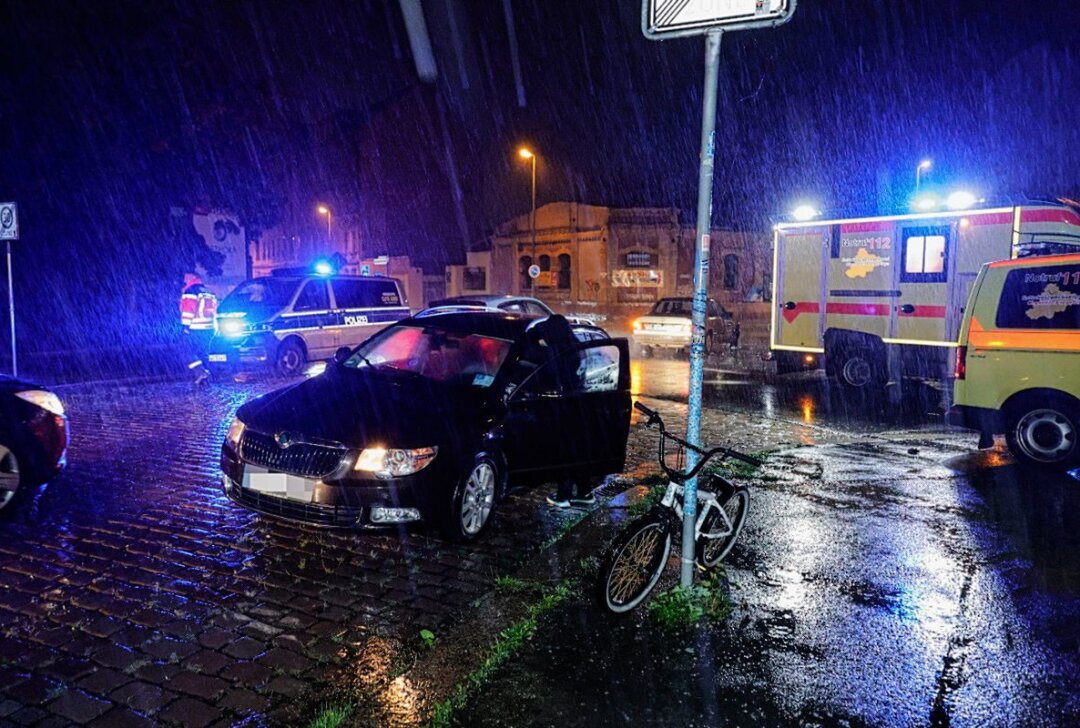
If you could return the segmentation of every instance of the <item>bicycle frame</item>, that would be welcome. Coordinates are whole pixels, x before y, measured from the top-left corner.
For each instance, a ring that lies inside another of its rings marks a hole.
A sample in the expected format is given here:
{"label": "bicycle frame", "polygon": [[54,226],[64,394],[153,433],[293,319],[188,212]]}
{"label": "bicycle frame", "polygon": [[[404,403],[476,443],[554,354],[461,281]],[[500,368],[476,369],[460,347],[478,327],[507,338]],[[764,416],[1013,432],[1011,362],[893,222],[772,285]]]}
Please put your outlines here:
{"label": "bicycle frame", "polygon": [[[711,539],[723,538],[731,534],[734,528],[727,513],[713,493],[707,491],[697,490],[697,499],[699,504],[698,515],[695,522],[695,530],[694,539],[696,543],[700,538]],[[664,507],[674,512],[680,522],[683,518],[683,507],[684,487],[674,482],[669,482],[664,496],[660,504]],[[722,527],[706,533],[702,530],[706,518],[711,508],[716,508],[722,521]]]}

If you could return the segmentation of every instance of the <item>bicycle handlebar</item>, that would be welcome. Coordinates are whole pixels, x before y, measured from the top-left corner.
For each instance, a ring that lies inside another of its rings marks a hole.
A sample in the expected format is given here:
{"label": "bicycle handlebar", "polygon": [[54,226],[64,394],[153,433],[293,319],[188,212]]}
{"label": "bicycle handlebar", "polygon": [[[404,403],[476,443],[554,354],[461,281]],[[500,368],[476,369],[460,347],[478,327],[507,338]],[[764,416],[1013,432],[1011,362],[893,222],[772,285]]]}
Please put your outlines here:
{"label": "bicycle handlebar", "polygon": [[[756,467],[763,465],[763,461],[753,457],[725,447],[718,447],[706,451],[678,437],[667,432],[661,414],[636,401],[633,406],[648,417],[644,427],[648,428],[656,424],[661,435],[659,447],[659,462],[662,468],[672,480],[682,483],[694,477],[710,459],[718,455],[722,455],[721,459],[732,458]],[[666,465],[664,458],[664,443],[666,439],[670,439],[701,456],[699,462],[691,469],[683,472],[677,471]]]}

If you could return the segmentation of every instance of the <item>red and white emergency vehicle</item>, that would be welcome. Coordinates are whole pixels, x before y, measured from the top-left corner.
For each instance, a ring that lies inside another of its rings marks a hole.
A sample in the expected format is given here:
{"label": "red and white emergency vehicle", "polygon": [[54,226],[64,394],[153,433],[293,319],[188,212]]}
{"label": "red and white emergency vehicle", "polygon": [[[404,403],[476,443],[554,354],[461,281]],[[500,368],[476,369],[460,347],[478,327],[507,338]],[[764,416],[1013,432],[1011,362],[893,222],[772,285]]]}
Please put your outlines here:
{"label": "red and white emergency vehicle", "polygon": [[879,388],[907,377],[946,381],[951,375],[963,310],[970,287],[983,264],[991,261],[1080,250],[1080,214],[1065,205],[1035,204],[996,208],[778,224],[774,229],[773,312],[771,323],[771,353],[780,374],[822,367],[843,385],[855,389]]}

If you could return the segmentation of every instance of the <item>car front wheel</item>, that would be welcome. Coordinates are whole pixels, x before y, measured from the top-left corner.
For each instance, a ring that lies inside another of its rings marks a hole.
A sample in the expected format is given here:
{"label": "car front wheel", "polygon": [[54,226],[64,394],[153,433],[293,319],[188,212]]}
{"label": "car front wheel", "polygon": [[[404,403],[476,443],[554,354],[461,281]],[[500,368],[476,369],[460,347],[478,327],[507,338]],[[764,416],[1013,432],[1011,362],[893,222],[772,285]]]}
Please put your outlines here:
{"label": "car front wheel", "polygon": [[19,459],[14,451],[8,446],[0,443],[0,513],[15,501],[22,482],[22,476]]}
{"label": "car front wheel", "polygon": [[478,537],[489,523],[495,507],[496,496],[499,489],[500,472],[494,460],[488,457],[482,457],[477,459],[458,484],[454,490],[449,513],[444,523],[444,531],[448,537],[456,541],[470,541]]}
{"label": "car front wheel", "polygon": [[305,363],[305,354],[302,346],[294,337],[283,342],[278,348],[275,363],[275,367],[279,375],[286,377],[296,376],[300,374]]}

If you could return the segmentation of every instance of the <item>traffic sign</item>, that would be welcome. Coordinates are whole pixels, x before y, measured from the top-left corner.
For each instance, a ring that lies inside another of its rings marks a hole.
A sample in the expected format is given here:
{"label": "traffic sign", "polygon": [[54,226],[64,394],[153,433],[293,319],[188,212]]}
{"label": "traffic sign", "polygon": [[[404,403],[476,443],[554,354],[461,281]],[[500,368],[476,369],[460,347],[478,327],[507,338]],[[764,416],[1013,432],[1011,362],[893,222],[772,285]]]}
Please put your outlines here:
{"label": "traffic sign", "polygon": [[19,236],[17,210],[17,204],[13,202],[0,203],[0,240],[17,240]]}
{"label": "traffic sign", "polygon": [[789,21],[795,10],[796,0],[643,0],[642,13],[642,33],[649,39],[656,40],[705,34],[712,29],[731,31],[778,26]]}
{"label": "traffic sign", "polygon": [[540,265],[534,264],[529,267],[527,272],[530,278],[534,279],[538,278],[541,272]]}

